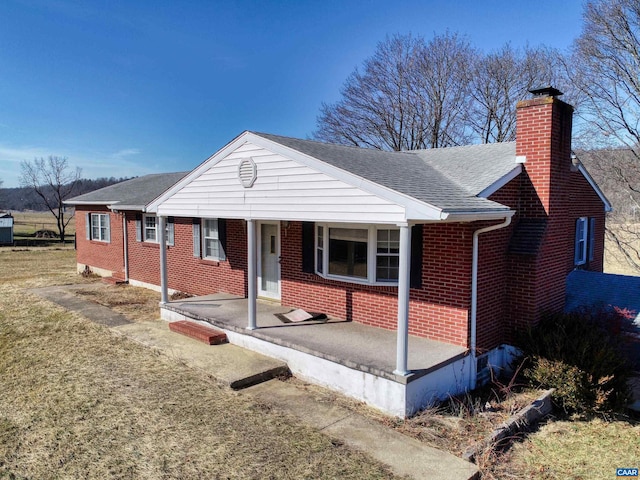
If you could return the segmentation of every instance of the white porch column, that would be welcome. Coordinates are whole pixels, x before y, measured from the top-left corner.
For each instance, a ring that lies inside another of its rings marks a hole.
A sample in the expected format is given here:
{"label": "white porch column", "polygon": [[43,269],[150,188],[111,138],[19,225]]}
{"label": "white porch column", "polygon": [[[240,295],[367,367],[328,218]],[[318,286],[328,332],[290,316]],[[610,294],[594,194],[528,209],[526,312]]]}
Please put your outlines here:
{"label": "white porch column", "polygon": [[254,330],[257,328],[256,315],[257,281],[257,253],[256,230],[255,220],[251,219],[247,219],[247,238],[248,260],[247,268],[248,290],[248,323],[247,330]]}
{"label": "white porch column", "polygon": [[168,303],[168,291],[167,268],[167,250],[166,227],[166,217],[162,216],[158,216],[158,232],[160,248],[160,275],[161,297],[161,304],[165,304]]}
{"label": "white porch column", "polygon": [[393,373],[397,375],[407,376],[409,373],[407,366],[408,362],[408,332],[409,310],[410,267],[411,241],[410,228],[408,224],[400,224],[399,264],[398,291],[397,357],[396,362],[396,368]]}

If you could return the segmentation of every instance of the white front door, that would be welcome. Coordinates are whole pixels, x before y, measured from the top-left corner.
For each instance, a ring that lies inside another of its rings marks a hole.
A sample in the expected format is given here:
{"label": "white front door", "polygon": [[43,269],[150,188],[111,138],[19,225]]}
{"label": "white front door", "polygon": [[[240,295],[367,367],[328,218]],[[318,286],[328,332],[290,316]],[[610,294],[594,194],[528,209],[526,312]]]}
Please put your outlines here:
{"label": "white front door", "polygon": [[264,297],[276,299],[280,299],[280,231],[279,222],[259,222],[259,233],[260,245],[258,251],[258,295]]}

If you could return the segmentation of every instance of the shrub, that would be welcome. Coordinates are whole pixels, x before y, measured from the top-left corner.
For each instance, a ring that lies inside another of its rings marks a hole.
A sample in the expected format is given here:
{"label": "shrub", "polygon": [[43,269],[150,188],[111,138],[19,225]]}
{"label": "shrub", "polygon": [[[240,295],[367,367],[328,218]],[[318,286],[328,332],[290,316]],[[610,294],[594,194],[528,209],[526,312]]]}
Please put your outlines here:
{"label": "shrub", "polygon": [[554,400],[566,413],[589,414],[622,410],[627,405],[629,396],[627,383],[630,371],[620,330],[627,320],[617,309],[593,309],[545,316],[537,326],[526,331],[521,337],[519,345],[528,362],[527,366],[524,370],[524,377],[533,383],[544,388],[555,388]]}

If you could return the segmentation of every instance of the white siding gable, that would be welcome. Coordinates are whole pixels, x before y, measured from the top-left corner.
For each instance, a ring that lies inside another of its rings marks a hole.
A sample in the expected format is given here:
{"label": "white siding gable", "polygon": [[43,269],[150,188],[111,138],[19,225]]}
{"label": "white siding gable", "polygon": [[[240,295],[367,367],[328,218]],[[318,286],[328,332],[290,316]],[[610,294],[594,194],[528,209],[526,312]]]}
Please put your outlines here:
{"label": "white siding gable", "polygon": [[[320,171],[280,153],[275,152],[251,142],[242,144],[208,165],[203,163],[200,173],[160,202],[156,208],[159,215],[194,217],[247,218],[271,220],[334,221],[345,222],[380,223],[404,222],[406,218],[405,207],[373,193],[357,184],[357,176],[353,184]],[[243,187],[238,175],[238,167],[241,161],[248,158],[254,159],[257,170],[257,178],[250,188]]]}

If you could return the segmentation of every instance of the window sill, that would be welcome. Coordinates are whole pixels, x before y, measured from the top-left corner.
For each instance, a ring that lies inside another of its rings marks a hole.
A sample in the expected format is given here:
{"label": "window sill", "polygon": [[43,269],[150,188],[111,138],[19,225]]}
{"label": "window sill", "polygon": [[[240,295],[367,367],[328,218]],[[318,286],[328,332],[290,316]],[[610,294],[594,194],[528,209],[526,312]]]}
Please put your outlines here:
{"label": "window sill", "polygon": [[90,239],[92,240],[89,240],[91,244],[95,245],[99,245],[106,246],[110,245],[110,243],[109,241]]}
{"label": "window sill", "polygon": [[[147,241],[143,241],[141,242],[140,242],[143,246],[151,248],[159,248],[160,246],[161,245],[157,242]],[[172,247],[175,245],[171,244],[167,244],[167,247]]]}
{"label": "window sill", "polygon": [[204,265],[215,266],[219,266],[221,262],[220,260],[212,259],[207,259],[201,258],[199,261],[200,264]]}
{"label": "window sill", "polygon": [[398,282],[371,282],[365,279],[361,279],[352,277],[348,277],[333,275],[322,274],[318,272],[315,272],[316,275],[324,279],[329,280],[368,286],[398,287]]}

